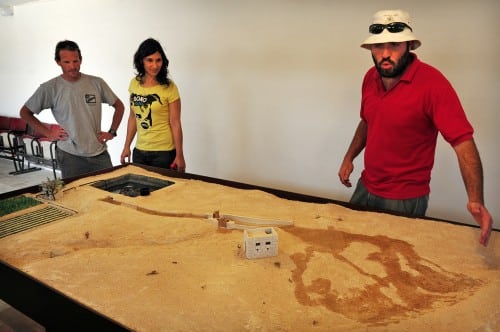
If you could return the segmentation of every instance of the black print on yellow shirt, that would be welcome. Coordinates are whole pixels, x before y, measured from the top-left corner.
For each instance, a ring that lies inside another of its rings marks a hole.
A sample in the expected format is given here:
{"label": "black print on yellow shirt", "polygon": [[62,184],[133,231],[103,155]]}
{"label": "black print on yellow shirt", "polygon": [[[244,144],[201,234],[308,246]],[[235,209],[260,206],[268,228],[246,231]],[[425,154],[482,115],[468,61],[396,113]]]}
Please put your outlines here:
{"label": "black print on yellow shirt", "polygon": [[155,94],[148,95],[144,96],[133,93],[131,93],[130,97],[130,101],[131,107],[139,107],[140,112],[135,113],[136,118],[141,119],[141,128],[147,129],[153,126],[151,113],[152,107],[153,102],[157,101],[161,104],[161,100],[159,95]]}

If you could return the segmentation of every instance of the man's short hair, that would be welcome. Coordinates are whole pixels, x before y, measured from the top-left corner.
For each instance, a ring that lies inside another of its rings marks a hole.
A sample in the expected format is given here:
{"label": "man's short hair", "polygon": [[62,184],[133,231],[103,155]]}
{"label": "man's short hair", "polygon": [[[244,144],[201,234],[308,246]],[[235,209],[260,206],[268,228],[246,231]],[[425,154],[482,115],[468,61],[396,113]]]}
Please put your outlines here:
{"label": "man's short hair", "polygon": [[62,50],[77,51],[80,59],[82,58],[80,49],[76,42],[68,40],[64,40],[57,43],[55,51],[55,59],[56,61],[60,61],[60,51]]}

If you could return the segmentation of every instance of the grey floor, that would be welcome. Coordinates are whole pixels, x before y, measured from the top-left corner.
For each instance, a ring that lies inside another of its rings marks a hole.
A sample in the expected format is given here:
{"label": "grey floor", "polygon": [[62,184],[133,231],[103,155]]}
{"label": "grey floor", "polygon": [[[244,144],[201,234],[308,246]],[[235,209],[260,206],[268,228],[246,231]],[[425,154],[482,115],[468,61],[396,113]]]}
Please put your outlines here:
{"label": "grey floor", "polygon": [[3,301],[0,300],[0,332],[41,332],[45,331],[45,328],[20,312]]}
{"label": "grey floor", "polygon": [[[48,177],[53,179],[53,174],[52,169],[44,167],[39,170],[16,175],[8,174],[16,170],[12,161],[0,158],[0,194],[40,184],[42,181],[46,181]],[[24,315],[0,299],[0,332],[9,332],[16,331],[24,332],[39,331],[45,331],[45,328]],[[55,174],[60,177],[60,172]]]}
{"label": "grey floor", "polygon": [[[11,161],[6,159],[0,158],[0,194],[27,187],[40,184],[42,181],[46,181],[48,178],[53,179],[53,174],[52,169],[45,166],[31,164],[32,168],[34,166],[42,169],[33,171],[15,175],[9,173],[16,171],[15,170],[14,163]],[[56,176],[60,177],[60,171],[56,171]]]}

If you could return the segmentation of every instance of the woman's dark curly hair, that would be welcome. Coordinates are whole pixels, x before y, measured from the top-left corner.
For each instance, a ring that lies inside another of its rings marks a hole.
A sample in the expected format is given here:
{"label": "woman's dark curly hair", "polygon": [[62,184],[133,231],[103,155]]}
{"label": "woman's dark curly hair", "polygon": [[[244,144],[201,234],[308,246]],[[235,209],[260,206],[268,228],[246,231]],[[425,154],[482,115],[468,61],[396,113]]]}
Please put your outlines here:
{"label": "woman's dark curly hair", "polygon": [[163,61],[162,66],[156,78],[158,82],[162,85],[170,85],[170,80],[168,77],[169,72],[168,69],[169,60],[166,56],[162,47],[158,41],[152,38],[150,38],[143,41],[140,45],[134,56],[134,66],[137,71],[136,76],[137,81],[141,81],[145,74],[145,71],[143,62],[144,58],[159,51]]}

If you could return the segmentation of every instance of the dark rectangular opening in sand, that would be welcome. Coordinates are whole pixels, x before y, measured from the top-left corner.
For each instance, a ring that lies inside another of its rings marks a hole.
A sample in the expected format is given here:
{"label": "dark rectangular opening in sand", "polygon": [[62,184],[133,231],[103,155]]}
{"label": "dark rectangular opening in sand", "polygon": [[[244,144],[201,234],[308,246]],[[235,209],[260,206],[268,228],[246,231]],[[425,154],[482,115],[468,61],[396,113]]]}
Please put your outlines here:
{"label": "dark rectangular opening in sand", "polygon": [[112,193],[116,193],[131,197],[142,196],[147,196],[151,192],[174,184],[174,182],[141,175],[131,174],[128,174],[114,178],[103,180],[96,182],[92,186]]}

